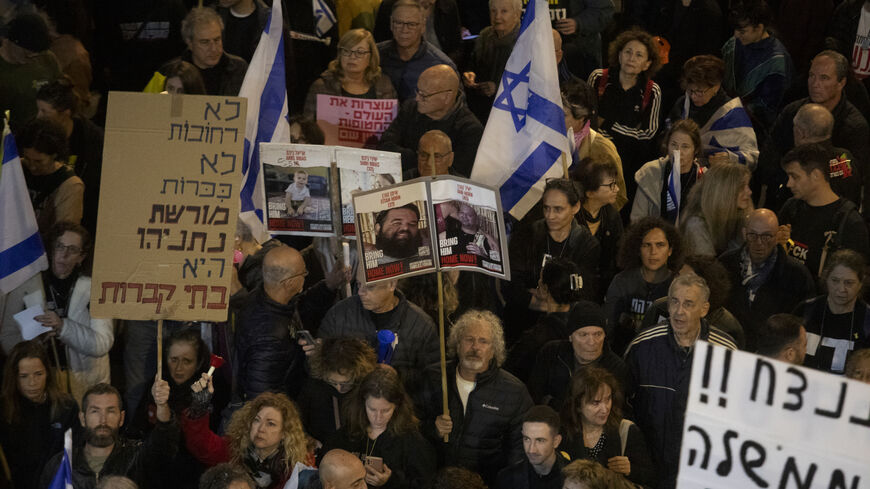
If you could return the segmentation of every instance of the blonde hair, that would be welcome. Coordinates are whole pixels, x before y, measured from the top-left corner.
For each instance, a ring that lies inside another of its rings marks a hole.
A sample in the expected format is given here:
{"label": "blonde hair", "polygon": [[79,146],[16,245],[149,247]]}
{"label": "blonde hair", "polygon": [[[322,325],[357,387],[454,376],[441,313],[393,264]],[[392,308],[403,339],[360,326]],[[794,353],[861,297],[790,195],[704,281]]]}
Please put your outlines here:
{"label": "blonde hair", "polygon": [[724,252],[730,239],[738,235],[747,215],[752,209],[738,209],[737,204],[737,197],[751,175],[750,171],[744,166],[736,163],[725,163],[713,166],[692,189],[689,194],[686,210],[682,217],[680,226],[682,233],[686,235],[685,225],[691,217],[699,217],[704,221],[711,237],[717,254]]}
{"label": "blonde hair", "polygon": [[364,78],[368,83],[372,83],[381,76],[380,60],[378,50],[372,34],[368,31],[360,28],[350,30],[343,35],[339,41],[337,58],[330,62],[328,66],[328,70],[334,72],[336,77],[340,79],[344,77],[344,73],[340,63],[342,49],[350,50],[359,43],[365,41],[370,52],[369,63],[364,73]]}
{"label": "blonde hair", "polygon": [[307,455],[307,440],[298,411],[294,403],[285,394],[265,392],[245,404],[238,411],[233,414],[226,432],[229,443],[231,462],[237,465],[244,466],[244,460],[251,446],[250,433],[251,424],[259,412],[267,406],[275,409],[282,415],[282,450],[284,475],[290,475],[296,462],[305,462]]}

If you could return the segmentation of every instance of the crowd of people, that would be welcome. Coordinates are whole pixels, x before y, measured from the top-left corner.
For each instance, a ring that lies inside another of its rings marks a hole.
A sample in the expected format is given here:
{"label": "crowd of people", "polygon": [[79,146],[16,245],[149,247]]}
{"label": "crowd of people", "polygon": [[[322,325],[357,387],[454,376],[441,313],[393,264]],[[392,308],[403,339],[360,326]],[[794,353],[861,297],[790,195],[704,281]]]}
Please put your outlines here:
{"label": "crowd of people", "polygon": [[[549,0],[554,51],[538,50],[536,56],[555,56],[570,153],[563,178],[548,179],[540,201],[521,219],[508,217],[508,242],[481,228],[473,208],[454,203],[448,230],[470,254],[508,253],[511,281],[465,271],[365,283],[333,253],[328,239],[280,236],[261,243],[244,223],[237,224],[228,319],[220,323],[165,321],[160,349],[156,322],[92,317],[90,268],[99,207],[103,134],[108,90],[236,96],[272,9],[261,0],[107,2],[83,0],[0,0],[0,106],[15,137],[50,267],[0,299],[2,374],[0,398],[0,488],[47,488],[63,460],[64,431],[73,431],[73,488],[347,488],[520,489],[675,488],[694,349],[698,340],[787,362],[870,383],[870,310],[864,285],[870,257],[870,95],[869,0]],[[525,0],[432,0],[332,1],[281,0],[291,142],[323,145],[318,119],[318,94],[400,101],[396,119],[365,146],[400,153],[404,179],[443,174],[469,177],[507,61],[520,34]],[[13,315],[39,302],[46,311],[35,318],[48,332],[26,341]],[[286,202],[301,215],[311,198],[290,186]],[[446,331],[446,377],[442,377],[438,324],[442,312]],[[412,234],[379,222],[375,234]],[[216,354],[226,361],[210,372]]]}

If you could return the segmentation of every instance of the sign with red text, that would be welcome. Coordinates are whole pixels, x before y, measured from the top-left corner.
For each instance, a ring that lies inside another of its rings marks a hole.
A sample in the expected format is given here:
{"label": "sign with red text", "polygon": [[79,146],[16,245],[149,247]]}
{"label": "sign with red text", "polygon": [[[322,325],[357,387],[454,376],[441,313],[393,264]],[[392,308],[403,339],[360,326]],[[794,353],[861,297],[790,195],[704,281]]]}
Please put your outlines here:
{"label": "sign with red text", "polygon": [[334,149],[326,146],[279,143],[260,143],[260,160],[262,164],[265,198],[267,205],[267,228],[270,233],[315,236],[331,236],[334,232],[333,228],[329,173]]}
{"label": "sign with red text", "polygon": [[687,411],[684,425],[679,476],[677,484],[678,489],[730,489],[737,488],[828,489],[833,488],[866,489],[870,486],[870,385],[838,376],[738,351],[733,351],[699,341],[695,348]]}
{"label": "sign with red text", "polygon": [[317,122],[325,134],[325,145],[339,145],[348,147],[367,148],[375,148],[382,134],[397,116],[399,104],[397,99],[367,99],[317,94]]}
{"label": "sign with red text", "polygon": [[437,176],[420,178],[387,187],[364,192],[354,192],[353,198],[359,254],[363,258],[362,281],[370,282],[432,272],[444,268],[456,268],[485,273],[502,279],[511,280],[506,255],[501,254],[504,247],[504,223],[499,196],[496,189],[453,176]]}
{"label": "sign with red text", "polygon": [[351,149],[336,147],[335,154],[336,163],[339,170],[339,178],[341,190],[342,236],[351,238],[355,238],[354,212],[352,197],[353,192],[382,188],[398,183],[402,181],[401,162],[401,154],[397,153],[360,149]]}
{"label": "sign with red text", "polygon": [[177,95],[113,92],[109,96],[103,162],[90,308],[94,317],[139,320],[158,319],[226,321],[236,221],[238,213],[247,100],[236,97]]}

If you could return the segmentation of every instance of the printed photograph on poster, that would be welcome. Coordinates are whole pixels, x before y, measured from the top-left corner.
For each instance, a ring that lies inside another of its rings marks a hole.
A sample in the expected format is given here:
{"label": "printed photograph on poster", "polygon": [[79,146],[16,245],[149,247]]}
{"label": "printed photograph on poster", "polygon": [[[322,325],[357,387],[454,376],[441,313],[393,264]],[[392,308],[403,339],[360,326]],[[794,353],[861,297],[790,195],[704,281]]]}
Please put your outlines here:
{"label": "printed photograph on poster", "polygon": [[352,198],[353,192],[383,188],[401,182],[401,155],[397,153],[368,150],[337,148],[335,154],[336,163],[339,170],[340,194],[342,218],[342,236],[355,239],[354,210]]}
{"label": "printed photograph on poster", "polygon": [[330,236],[333,231],[329,181],[330,150],[319,146],[284,144],[261,144],[261,153],[265,196],[267,204],[267,228],[272,233],[317,236]]}
{"label": "printed photograph on poster", "polygon": [[446,268],[470,268],[501,275],[505,269],[503,261],[503,237],[499,231],[499,218],[501,214],[495,191],[467,181],[460,181],[453,179],[437,179],[430,184],[431,197],[434,207],[435,220],[438,239],[440,266]]}
{"label": "printed photograph on poster", "polygon": [[370,282],[423,273],[435,268],[432,239],[429,224],[428,202],[425,182],[415,182],[408,184],[400,184],[383,189],[354,194],[353,201],[355,210],[359,252],[363,258],[364,282]]}

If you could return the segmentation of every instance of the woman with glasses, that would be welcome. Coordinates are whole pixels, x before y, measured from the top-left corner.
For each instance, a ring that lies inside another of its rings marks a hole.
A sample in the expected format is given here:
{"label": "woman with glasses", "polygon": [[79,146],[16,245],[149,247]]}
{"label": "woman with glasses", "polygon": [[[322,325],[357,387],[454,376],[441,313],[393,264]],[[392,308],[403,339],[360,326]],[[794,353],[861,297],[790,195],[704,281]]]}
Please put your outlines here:
{"label": "woman with glasses", "polygon": [[50,265],[49,269],[12,291],[7,298],[7,305],[0,336],[4,351],[9,352],[14,345],[22,340],[21,332],[12,315],[26,309],[32,300],[43,306],[44,312],[34,318],[43,326],[51,329],[41,338],[53,340],[54,345],[48,345],[49,352],[56,347],[62,368],[68,369],[68,386],[62,385],[78,402],[89,386],[110,381],[109,351],[114,341],[112,320],[92,318],[89,311],[91,292],[91,278],[85,275],[82,265],[89,253],[91,245],[90,234],[80,225],[67,222],[58,222],[52,229],[46,241]]}
{"label": "woman with glasses", "polygon": [[380,57],[372,34],[364,29],[352,29],[343,35],[339,43],[337,57],[311,86],[305,101],[304,116],[315,119],[317,115],[317,95],[321,94],[368,99],[397,99],[397,93],[389,77],[383,74],[380,67]]}
{"label": "woman with glasses", "polygon": [[[644,164],[634,177],[638,187],[632,205],[631,218],[632,222],[648,216],[661,217],[671,223],[676,225],[681,206],[685,205],[690,190],[700,179],[706,169],[700,165],[699,159],[702,148],[698,126],[694,121],[688,119],[675,122],[664,139],[666,155]],[[675,180],[672,176],[676,165],[675,154],[679,159],[679,176]]]}
{"label": "woman with glasses", "polygon": [[306,431],[319,446],[347,422],[341,407],[350,391],[377,366],[377,357],[373,348],[364,341],[356,338],[327,338],[316,345],[313,353],[309,358],[310,376],[306,381],[297,400],[302,421]]}
{"label": "woman with glasses", "polygon": [[753,207],[751,198],[752,192],[749,186],[751,174],[747,167],[736,163],[722,163],[711,168],[700,182],[694,186],[680,215],[680,229],[684,237],[686,252],[690,254],[702,254],[718,256],[727,251],[739,248],[743,240],[741,229]]}
{"label": "woman with glasses", "polygon": [[668,115],[668,122],[673,123],[682,119],[691,119],[699,126],[702,148],[701,160],[711,167],[719,163],[728,162],[741,163],[753,170],[757,163],[759,151],[755,132],[739,97],[730,98],[721,87],[725,73],[725,63],[720,59],[711,55],[700,55],[691,58],[684,64],[681,83],[686,93],[678,99]]}
{"label": "woman with glasses", "polygon": [[614,206],[617,201],[619,190],[618,169],[612,163],[605,161],[599,162],[584,160],[572,177],[581,185],[581,207],[578,217],[581,225],[585,226],[598,241],[601,247],[600,267],[601,275],[601,283],[609,283],[616,272],[615,260],[619,241],[623,233],[623,225],[618,211]]}
{"label": "woman with glasses", "polygon": [[337,448],[358,454],[366,467],[365,481],[369,487],[381,487],[395,489],[418,489],[426,485],[436,471],[435,453],[431,446],[423,437],[419,428],[419,422],[414,413],[414,407],[396,371],[387,366],[380,366],[365,377],[347,399],[344,408],[346,423],[324,444],[323,454]]}

